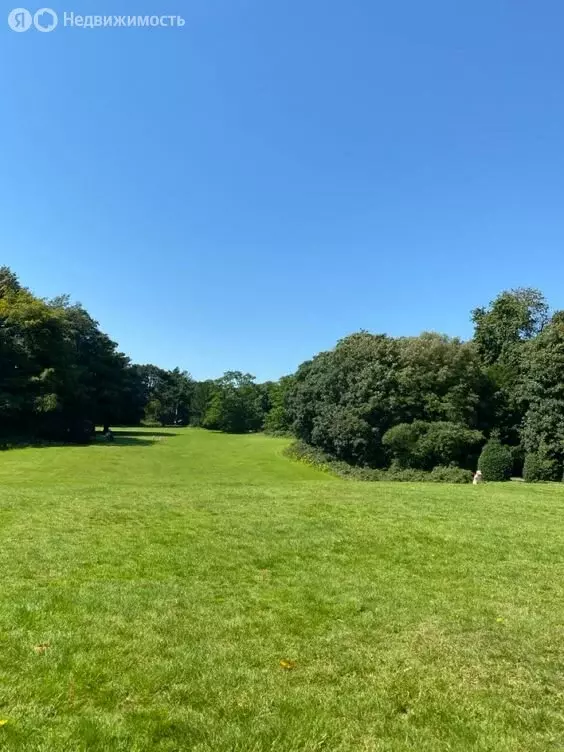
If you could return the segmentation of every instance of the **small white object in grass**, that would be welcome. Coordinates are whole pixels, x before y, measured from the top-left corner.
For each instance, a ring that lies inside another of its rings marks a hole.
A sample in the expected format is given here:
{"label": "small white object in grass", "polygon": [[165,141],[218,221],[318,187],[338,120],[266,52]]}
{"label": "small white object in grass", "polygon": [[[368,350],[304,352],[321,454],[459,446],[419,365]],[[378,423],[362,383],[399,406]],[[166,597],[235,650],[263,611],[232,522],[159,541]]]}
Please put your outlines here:
{"label": "small white object in grass", "polygon": [[482,472],[479,469],[475,474],[473,478],[473,485],[477,485],[483,482]]}

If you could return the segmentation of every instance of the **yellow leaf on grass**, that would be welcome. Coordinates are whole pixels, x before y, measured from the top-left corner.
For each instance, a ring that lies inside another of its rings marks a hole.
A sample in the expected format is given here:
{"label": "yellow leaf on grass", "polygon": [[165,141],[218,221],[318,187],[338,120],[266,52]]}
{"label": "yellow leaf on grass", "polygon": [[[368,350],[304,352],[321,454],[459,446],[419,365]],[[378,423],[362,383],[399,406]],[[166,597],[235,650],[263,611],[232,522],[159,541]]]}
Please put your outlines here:
{"label": "yellow leaf on grass", "polygon": [[296,668],[296,662],[292,660],[288,659],[281,659],[280,662],[280,667],[286,670],[291,670],[295,668]]}
{"label": "yellow leaf on grass", "polygon": [[0,727],[6,725],[8,722],[8,720],[0,720]]}

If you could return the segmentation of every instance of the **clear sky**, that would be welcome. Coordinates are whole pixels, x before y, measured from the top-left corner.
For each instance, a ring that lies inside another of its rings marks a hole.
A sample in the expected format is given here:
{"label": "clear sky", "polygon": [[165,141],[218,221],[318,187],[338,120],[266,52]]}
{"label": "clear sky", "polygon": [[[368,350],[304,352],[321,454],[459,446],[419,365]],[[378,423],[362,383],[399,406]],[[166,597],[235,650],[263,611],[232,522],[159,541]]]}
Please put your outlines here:
{"label": "clear sky", "polygon": [[468,312],[510,286],[540,286],[554,307],[564,307],[564,7],[562,0],[387,0],[154,0],[53,4],[58,14],[182,14],[187,25],[173,29],[57,29],[50,33],[10,31],[6,19],[12,4],[6,5],[0,32],[0,193],[1,263],[8,263],[39,296],[68,292],[84,304],[135,361],[188,369],[197,378],[216,377],[229,368],[252,372],[261,380],[280,376],[345,335],[361,328],[398,335],[433,329],[466,337],[472,333]]}

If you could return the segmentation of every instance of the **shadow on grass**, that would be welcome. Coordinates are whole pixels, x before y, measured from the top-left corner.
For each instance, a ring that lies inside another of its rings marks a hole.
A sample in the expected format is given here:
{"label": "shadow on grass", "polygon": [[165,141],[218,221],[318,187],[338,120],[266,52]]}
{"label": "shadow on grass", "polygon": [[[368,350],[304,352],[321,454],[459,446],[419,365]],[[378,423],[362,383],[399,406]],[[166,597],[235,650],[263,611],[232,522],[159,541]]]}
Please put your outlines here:
{"label": "shadow on grass", "polygon": [[163,439],[178,435],[174,432],[152,431],[149,429],[142,430],[128,429],[117,429],[112,429],[114,441],[108,441],[102,433],[97,432],[95,439],[92,443],[96,445],[117,446],[149,446],[159,442]]}
{"label": "shadow on grass", "polygon": [[[82,445],[78,444],[67,444],[67,446],[106,446],[110,448],[112,447],[135,446],[148,446],[153,445],[159,441],[159,437],[152,438],[149,434],[145,437],[134,437],[121,435],[117,435],[114,431],[114,441],[109,441],[102,435],[97,436],[91,443]],[[65,446],[64,444],[58,446]]]}
{"label": "shadow on grass", "polygon": [[117,431],[113,431],[114,441],[109,441],[100,432],[89,442],[83,443],[68,441],[52,441],[30,438],[14,438],[0,441],[0,452],[7,451],[14,449],[33,448],[43,449],[50,448],[79,447],[87,448],[94,446],[119,447],[153,446],[164,438],[176,435],[172,433],[133,431]]}
{"label": "shadow on grass", "polygon": [[149,437],[171,437],[179,434],[173,432],[153,431],[149,428],[144,430],[138,429],[126,429],[122,430],[118,428],[112,431],[115,437],[140,437],[144,438]]}

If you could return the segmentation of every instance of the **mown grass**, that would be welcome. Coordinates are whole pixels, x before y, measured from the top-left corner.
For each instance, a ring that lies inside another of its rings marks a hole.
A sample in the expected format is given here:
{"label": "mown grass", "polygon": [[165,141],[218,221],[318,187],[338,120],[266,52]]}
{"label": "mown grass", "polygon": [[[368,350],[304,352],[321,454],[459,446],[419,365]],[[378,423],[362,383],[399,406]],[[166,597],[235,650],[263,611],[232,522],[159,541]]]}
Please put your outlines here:
{"label": "mown grass", "polygon": [[155,432],[151,430],[118,434],[115,444],[15,450],[0,454],[0,721],[0,750],[249,750],[540,751],[564,749],[564,488],[518,484],[466,486],[367,484],[339,480],[281,456],[287,442],[261,436],[231,437],[183,429]]}

